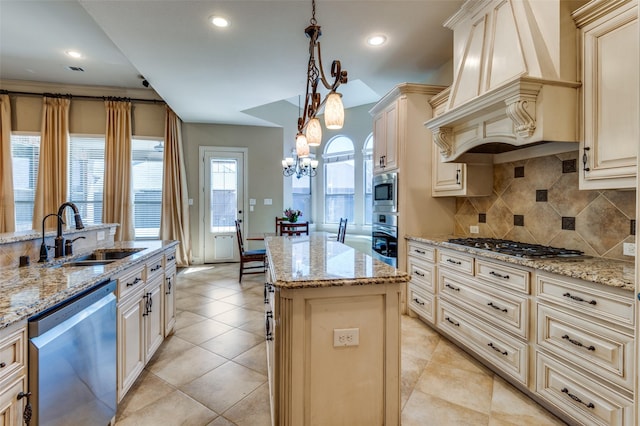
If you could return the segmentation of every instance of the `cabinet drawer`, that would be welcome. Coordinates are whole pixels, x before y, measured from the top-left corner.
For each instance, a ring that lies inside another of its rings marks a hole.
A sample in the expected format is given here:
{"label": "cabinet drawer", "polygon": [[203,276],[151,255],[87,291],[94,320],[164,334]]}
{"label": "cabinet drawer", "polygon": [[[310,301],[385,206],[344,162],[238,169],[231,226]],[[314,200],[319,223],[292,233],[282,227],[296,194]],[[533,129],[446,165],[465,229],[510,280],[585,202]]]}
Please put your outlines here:
{"label": "cabinet drawer", "polygon": [[476,279],[463,276],[442,268],[438,272],[438,291],[441,296],[456,305],[472,311],[487,321],[498,327],[514,333],[524,338],[528,337],[528,298],[502,291],[502,292],[482,284]]}
{"label": "cabinet drawer", "polygon": [[411,278],[411,283],[415,286],[420,288],[425,292],[430,293],[434,293],[435,287],[435,265],[420,261],[420,260],[408,257],[408,264],[407,269]]}
{"label": "cabinet drawer", "polygon": [[147,270],[146,279],[147,281],[151,281],[153,279],[158,275],[164,272],[163,265],[163,255],[159,255],[150,259],[146,262],[146,266]]}
{"label": "cabinet drawer", "polygon": [[26,329],[23,327],[9,334],[0,341],[0,380],[3,380],[15,372],[18,371],[24,367],[26,362]]}
{"label": "cabinet drawer", "polygon": [[128,294],[137,289],[144,287],[145,283],[144,276],[144,265],[138,265],[125,271],[118,279],[118,300],[120,300]]}
{"label": "cabinet drawer", "polygon": [[503,371],[522,384],[527,385],[528,379],[528,346],[526,342],[520,341],[478,320],[458,309],[445,300],[439,299],[437,310],[437,327],[443,330],[496,367]]}
{"label": "cabinet drawer", "polygon": [[530,293],[530,275],[528,271],[523,270],[480,259],[476,259],[476,276],[500,286],[528,294]]}
{"label": "cabinet drawer", "polygon": [[172,266],[176,267],[175,266],[176,262],[176,253],[175,249],[172,249],[165,252],[165,269],[169,269]]}
{"label": "cabinet drawer", "polygon": [[573,362],[589,371],[605,378],[632,391],[633,387],[633,364],[634,344],[633,335],[627,335],[609,327],[596,323],[589,319],[582,319],[573,314],[544,305],[537,304],[537,344],[547,349],[562,358]]}
{"label": "cabinet drawer", "polygon": [[436,248],[429,246],[413,241],[408,241],[408,245],[407,254],[423,260],[430,262],[435,262],[436,258]]}
{"label": "cabinet drawer", "polygon": [[634,296],[632,292],[614,291],[618,289],[605,287],[566,277],[561,277],[539,273],[536,277],[536,291],[539,298],[557,303],[564,307],[576,310],[583,314],[589,315],[599,319],[609,320],[619,325],[634,327]]}
{"label": "cabinet drawer", "polygon": [[474,258],[454,251],[438,250],[437,252],[438,264],[470,275],[474,275]]}
{"label": "cabinet drawer", "polygon": [[435,325],[435,314],[434,303],[435,299],[433,295],[426,294],[413,286],[413,284],[409,284],[409,308],[424,319]]}
{"label": "cabinet drawer", "polygon": [[581,424],[590,425],[615,426],[619,425],[628,426],[633,425],[633,401],[626,398],[574,370],[565,364],[555,360],[541,352],[536,352],[536,393],[541,397],[562,410]]}

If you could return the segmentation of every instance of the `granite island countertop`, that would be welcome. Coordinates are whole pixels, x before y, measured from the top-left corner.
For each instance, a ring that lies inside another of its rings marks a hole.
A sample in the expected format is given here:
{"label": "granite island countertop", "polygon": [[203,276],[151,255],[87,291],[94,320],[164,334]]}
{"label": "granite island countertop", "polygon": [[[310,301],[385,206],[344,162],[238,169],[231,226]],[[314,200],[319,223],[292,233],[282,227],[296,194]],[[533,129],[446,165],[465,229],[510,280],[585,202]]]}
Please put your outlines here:
{"label": "granite island countertop", "polygon": [[22,320],[26,319],[108,279],[136,263],[142,262],[178,244],[178,241],[167,241],[153,240],[151,241],[139,241],[117,242],[106,250],[114,249],[129,250],[142,249],[127,257],[109,264],[78,267],[64,267],[60,265],[65,262],[81,256],[88,252],[80,252],[68,257],[59,258],[44,264],[33,262],[30,266],[22,267],[0,267],[0,330]]}
{"label": "granite island countertop", "polygon": [[448,239],[455,236],[434,236],[426,237],[406,236],[406,240],[421,242],[460,252],[465,252],[473,255],[535,269],[596,283],[629,291],[635,291],[635,262],[628,262],[619,260],[587,256],[575,258],[531,259],[502,254],[491,251],[449,243]]}
{"label": "granite island countertop", "polygon": [[269,266],[273,279],[272,284],[277,287],[288,288],[303,288],[404,283],[410,280],[409,275],[373,258],[368,255],[342,243],[330,238],[328,233],[317,232],[307,236],[281,237],[267,237],[265,241],[269,262]]}

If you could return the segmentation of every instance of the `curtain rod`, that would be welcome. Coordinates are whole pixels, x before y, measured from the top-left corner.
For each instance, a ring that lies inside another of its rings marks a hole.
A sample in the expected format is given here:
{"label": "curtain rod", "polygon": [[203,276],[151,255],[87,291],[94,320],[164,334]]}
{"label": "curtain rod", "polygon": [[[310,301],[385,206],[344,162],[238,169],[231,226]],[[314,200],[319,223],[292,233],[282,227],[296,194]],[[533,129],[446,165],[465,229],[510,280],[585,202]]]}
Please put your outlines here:
{"label": "curtain rod", "polygon": [[149,99],[131,98],[125,97],[103,96],[78,95],[64,94],[40,93],[33,92],[15,91],[0,89],[0,94],[17,95],[50,97],[59,98],[79,99],[100,100],[107,101],[105,100],[123,101],[138,102],[142,103],[165,104],[165,101],[161,100]]}

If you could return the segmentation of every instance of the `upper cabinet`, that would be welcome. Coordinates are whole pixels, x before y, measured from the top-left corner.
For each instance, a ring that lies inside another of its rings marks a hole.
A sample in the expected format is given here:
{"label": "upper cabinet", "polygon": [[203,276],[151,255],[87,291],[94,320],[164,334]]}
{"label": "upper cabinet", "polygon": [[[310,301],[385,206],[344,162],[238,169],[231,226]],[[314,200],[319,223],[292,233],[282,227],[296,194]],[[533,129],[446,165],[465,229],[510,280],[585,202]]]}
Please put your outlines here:
{"label": "upper cabinet", "polygon": [[[437,144],[431,144],[433,152],[432,159],[432,197],[457,196],[486,196],[491,195],[493,187],[493,164],[491,156],[479,154],[466,154],[468,163],[444,162]],[[435,118],[443,112],[451,89],[447,89],[429,100],[432,107]]]}
{"label": "upper cabinet", "polygon": [[582,56],[582,121],[580,146],[583,164],[579,184],[580,189],[635,188],[636,182],[637,145],[639,136],[638,110],[639,100],[639,76],[638,15],[636,0],[597,0],[589,3],[572,14],[580,33]]}
{"label": "upper cabinet", "polygon": [[398,102],[394,101],[374,116],[374,125],[373,170],[374,174],[395,170],[398,168],[397,157],[398,159],[397,151],[398,147],[397,143],[398,139]]}

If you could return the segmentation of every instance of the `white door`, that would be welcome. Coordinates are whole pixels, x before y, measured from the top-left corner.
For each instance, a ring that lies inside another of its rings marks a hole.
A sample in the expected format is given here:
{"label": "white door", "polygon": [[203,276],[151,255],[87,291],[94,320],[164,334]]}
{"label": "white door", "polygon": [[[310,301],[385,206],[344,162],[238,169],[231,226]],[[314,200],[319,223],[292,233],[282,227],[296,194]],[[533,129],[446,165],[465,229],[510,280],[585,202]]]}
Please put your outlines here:
{"label": "white door", "polygon": [[238,150],[228,150],[213,147],[204,149],[202,158],[204,183],[203,191],[204,195],[204,263],[239,261],[239,251],[236,239],[235,220],[242,221],[244,208],[244,170],[245,152]]}

